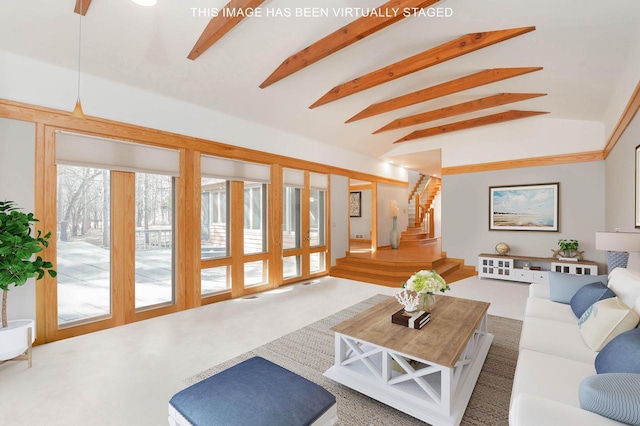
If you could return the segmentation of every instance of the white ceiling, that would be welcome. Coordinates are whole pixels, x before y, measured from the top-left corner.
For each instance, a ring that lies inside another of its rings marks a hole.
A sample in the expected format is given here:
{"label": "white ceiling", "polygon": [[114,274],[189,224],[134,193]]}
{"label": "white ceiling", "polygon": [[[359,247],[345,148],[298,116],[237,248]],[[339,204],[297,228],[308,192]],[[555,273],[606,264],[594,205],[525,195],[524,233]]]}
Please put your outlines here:
{"label": "white ceiling", "polygon": [[[127,0],[93,0],[83,23],[82,60],[83,72],[148,90],[385,160],[393,141],[414,130],[512,109],[550,111],[546,117],[602,122],[618,77],[623,71],[640,25],[640,1],[632,0],[481,0],[443,0],[433,6],[450,8],[454,16],[446,18],[412,17],[402,20],[263,90],[257,87],[284,59],[355,19],[335,14],[348,7],[379,7],[385,0],[267,0],[261,5],[264,16],[268,9],[293,12],[300,7],[324,8],[331,16],[322,18],[256,17],[246,19],[193,62],[186,57],[211,17],[197,16],[203,8],[222,8],[229,0],[159,0],[156,6],[146,9]],[[0,49],[74,69],[77,65],[78,16],[72,12],[75,0],[4,1],[0,6]],[[537,30],[312,110],[307,107],[334,86],[468,33],[532,26]],[[368,105],[489,68],[543,66],[544,70],[348,124],[342,123]],[[502,92],[542,92],[549,96],[376,135],[370,134],[393,119]],[[414,143],[416,153],[393,161],[430,174],[439,162],[440,150]]]}

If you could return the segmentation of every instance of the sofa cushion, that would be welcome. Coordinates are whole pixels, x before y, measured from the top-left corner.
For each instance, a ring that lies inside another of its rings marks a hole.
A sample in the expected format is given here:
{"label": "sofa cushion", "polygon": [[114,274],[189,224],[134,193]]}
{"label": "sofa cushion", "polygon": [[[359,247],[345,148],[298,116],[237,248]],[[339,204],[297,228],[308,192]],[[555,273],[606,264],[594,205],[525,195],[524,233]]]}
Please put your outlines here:
{"label": "sofa cushion", "polygon": [[616,296],[616,294],[603,283],[599,281],[581,287],[570,300],[570,305],[573,312],[577,318],[580,318],[589,307],[598,301]]}
{"label": "sofa cushion", "polygon": [[[524,348],[564,358],[568,360],[584,362],[593,366],[597,352],[594,352],[585,342],[577,326],[575,319],[573,323],[565,322],[533,317],[527,317],[523,323],[519,346],[521,350]],[[574,317],[568,305],[564,305],[569,311],[568,315]]]}
{"label": "sofa cushion", "polygon": [[570,305],[553,302],[548,299],[534,298],[528,298],[527,301],[525,311],[525,317],[533,317],[565,322],[572,324],[577,334],[577,320],[572,310]]}
{"label": "sofa cushion", "polygon": [[616,268],[610,273],[609,278],[608,286],[628,307],[634,307],[636,300],[640,298],[640,272],[623,268]]}
{"label": "sofa cushion", "polygon": [[605,373],[633,373],[640,374],[640,329],[635,328],[617,336],[606,345],[604,347],[597,356],[595,362],[595,369],[598,374]]}
{"label": "sofa cushion", "polygon": [[637,313],[624,304],[618,297],[598,301],[587,309],[578,322],[578,326],[583,337],[588,346],[595,351],[599,351],[610,341],[618,335],[635,327],[640,319]]}
{"label": "sofa cushion", "polygon": [[512,399],[521,394],[531,394],[579,408],[578,389],[580,383],[584,378],[596,374],[592,363],[585,363],[527,349],[521,349],[518,358],[512,391]]}
{"label": "sofa cushion", "polygon": [[569,425],[590,426],[621,426],[620,422],[614,421],[601,416],[597,414],[543,397],[527,394],[520,394],[513,400],[509,414],[509,425],[520,426],[565,426]]}
{"label": "sofa cushion", "polygon": [[555,302],[564,303],[569,304],[571,299],[578,290],[585,285],[599,281],[607,285],[607,275],[600,275],[596,276],[590,275],[572,275],[551,271],[549,271],[550,299]]}
{"label": "sofa cushion", "polygon": [[581,381],[579,388],[579,399],[581,408],[601,415],[605,417],[631,425],[640,425],[640,374],[616,373],[600,374],[588,377]]}

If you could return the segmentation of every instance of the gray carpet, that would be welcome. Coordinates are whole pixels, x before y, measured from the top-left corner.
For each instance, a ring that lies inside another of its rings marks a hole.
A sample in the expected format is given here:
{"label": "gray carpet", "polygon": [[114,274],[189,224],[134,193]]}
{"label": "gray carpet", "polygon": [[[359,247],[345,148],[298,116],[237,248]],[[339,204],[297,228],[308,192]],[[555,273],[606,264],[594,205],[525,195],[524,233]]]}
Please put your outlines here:
{"label": "gray carpet", "polygon": [[[322,373],[332,366],[334,358],[334,334],[329,328],[384,300],[389,296],[378,295],[364,301],[221,364],[200,373],[186,380],[184,385],[191,385],[253,356],[260,356],[286,368],[322,386],[337,397],[339,425],[344,426],[380,425],[395,426],[425,425],[418,420],[324,377]],[[494,335],[494,339],[461,424],[490,426],[508,425],[508,413],[511,390],[518,352],[518,345],[522,321],[488,315],[488,331]]]}

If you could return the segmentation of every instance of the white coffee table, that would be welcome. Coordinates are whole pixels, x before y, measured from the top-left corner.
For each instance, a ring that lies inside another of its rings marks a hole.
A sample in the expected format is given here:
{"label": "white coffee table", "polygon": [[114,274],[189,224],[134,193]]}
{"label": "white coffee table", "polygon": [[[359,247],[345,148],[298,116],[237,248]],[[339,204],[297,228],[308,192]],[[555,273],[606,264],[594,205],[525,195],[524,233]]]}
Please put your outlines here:
{"label": "white coffee table", "polygon": [[329,378],[432,425],[459,425],[472,393],[494,337],[487,332],[487,312],[489,303],[438,295],[430,323],[418,330],[391,323],[391,315],[401,307],[393,297],[331,328],[335,333],[335,364],[323,374]]}

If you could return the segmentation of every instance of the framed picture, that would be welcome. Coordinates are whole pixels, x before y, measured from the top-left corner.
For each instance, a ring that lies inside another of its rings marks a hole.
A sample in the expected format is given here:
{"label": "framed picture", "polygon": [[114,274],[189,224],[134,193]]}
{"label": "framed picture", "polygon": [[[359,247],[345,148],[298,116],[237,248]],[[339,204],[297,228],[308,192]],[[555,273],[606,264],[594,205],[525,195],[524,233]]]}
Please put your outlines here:
{"label": "framed picture", "polygon": [[489,187],[489,230],[549,231],[556,233],[559,229],[558,205],[559,201],[559,183],[549,183],[545,184],[538,184],[511,186]]}
{"label": "framed picture", "polygon": [[635,152],[635,173],[636,177],[635,182],[635,228],[640,228],[640,145],[637,145]]}
{"label": "framed picture", "polygon": [[354,191],[350,193],[349,210],[350,217],[361,217],[361,191]]}

